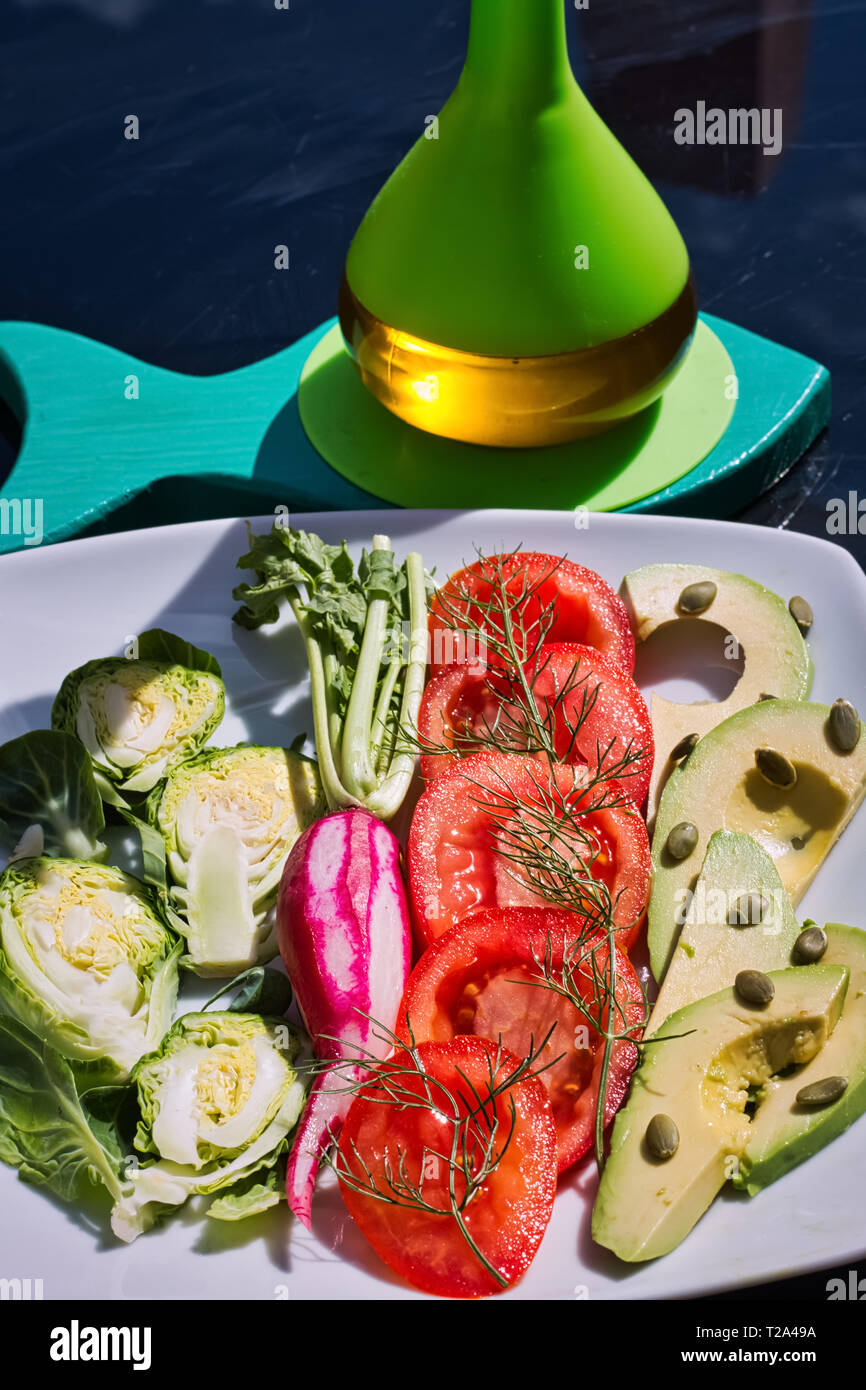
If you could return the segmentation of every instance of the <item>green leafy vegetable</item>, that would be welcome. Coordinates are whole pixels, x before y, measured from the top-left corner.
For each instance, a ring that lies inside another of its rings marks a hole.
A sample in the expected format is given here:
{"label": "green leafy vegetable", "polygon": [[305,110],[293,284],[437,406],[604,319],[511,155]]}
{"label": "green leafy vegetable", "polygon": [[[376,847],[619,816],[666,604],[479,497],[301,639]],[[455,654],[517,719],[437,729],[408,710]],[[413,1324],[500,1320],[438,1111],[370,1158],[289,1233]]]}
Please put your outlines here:
{"label": "green leafy vegetable", "polygon": [[218,663],[212,656],[171,633],[155,628],[138,637],[136,657],[111,657],[90,661],[65,677],[52,709],[52,726],[78,738],[90,754],[105,799],[118,805],[118,788],[125,793],[148,792],[175,763],[202,748],[219,723],[224,713],[225,693]]}
{"label": "green leafy vegetable", "polygon": [[141,882],[113,867],[65,859],[31,858],[13,862],[0,876],[0,1003],[25,1026],[67,1058],[94,1065],[92,1082],[124,1076],[138,1059],[156,1046],[172,1019],[177,992],[181,945],[159,916],[150,893]]}
{"label": "green leafy vegetable", "polygon": [[75,1077],[68,1063],[59,1053],[46,1046],[14,1019],[0,1017],[0,1159],[18,1169],[21,1179],[46,1188],[65,1201],[77,1200],[85,1183],[102,1182],[116,1202],[125,1193],[122,1178],[123,1154],[114,1122],[97,1114],[88,1115],[77,1091]]}
{"label": "green leafy vegetable", "polygon": [[[428,577],[416,552],[398,567],[387,536],[374,536],[371,552],[364,552],[356,572],[345,543],[333,546],[317,536],[275,524],[270,534],[256,537],[249,528],[250,551],[237,562],[239,568],[256,570],[257,583],[237,585],[233,596],[244,604],[234,619],[248,629],[277,620],[281,599],[287,600],[299,625],[306,648],[311,678],[315,734],[320,773],[328,805],[333,810],[361,804],[383,820],[391,820],[404,800],[414,771],[417,718],[426,670]],[[408,623],[408,642],[404,641],[404,623]]]}
{"label": "green leafy vegetable", "polygon": [[83,859],[102,859],[107,851],[99,838],[105,826],[103,808],[89,756],[77,739],[65,733],[45,730],[31,732],[0,746],[0,846],[12,855],[53,855]]}
{"label": "green leafy vegetable", "polygon": [[[119,1238],[129,1242],[192,1196],[217,1194],[206,1214],[222,1221],[237,1221],[271,1208],[283,1199],[285,1153],[305,1095],[292,1063],[300,1043],[291,1028],[253,1015],[208,1013],[185,1016],[172,1027],[159,1048],[136,1067],[135,1086],[103,1086],[81,1095],[76,1083],[81,1079],[67,1061],[14,1019],[0,1017],[0,1160],[16,1168],[23,1180],[46,1188],[64,1201],[77,1202],[87,1184],[102,1184],[112,1200],[112,1228]],[[145,1155],[140,1164],[129,1163],[130,1123],[134,1114],[136,1148]]]}
{"label": "green leafy vegetable", "polygon": [[257,966],[243,972],[218,990],[207,1002],[206,1009],[227,994],[233,994],[232,1001],[224,1006],[226,1011],[239,1012],[254,1012],[273,1017],[284,1016],[291,1004],[293,995],[291,984],[286,975],[277,970],[261,966]]}
{"label": "green leafy vegetable", "polygon": [[282,1163],[278,1163],[262,1175],[256,1174],[241,1180],[212,1201],[207,1209],[206,1216],[223,1221],[237,1221],[265,1211],[285,1200],[285,1177]]}
{"label": "green leafy vegetable", "polygon": [[155,628],[141,633],[136,640],[137,660],[157,661],[185,668],[191,671],[209,673],[221,679],[221,669],[218,661],[211,654],[180,637],[163,629]]}
{"label": "green leafy vegetable", "polygon": [[146,875],[166,894],[174,925],[186,936],[189,964],[201,975],[230,975],[276,955],[276,900],[283,865],[294,840],[325,809],[315,764],[295,751],[242,744],[229,749],[207,749],[177,765],[149,796],[146,811],[153,834],[141,833]]}

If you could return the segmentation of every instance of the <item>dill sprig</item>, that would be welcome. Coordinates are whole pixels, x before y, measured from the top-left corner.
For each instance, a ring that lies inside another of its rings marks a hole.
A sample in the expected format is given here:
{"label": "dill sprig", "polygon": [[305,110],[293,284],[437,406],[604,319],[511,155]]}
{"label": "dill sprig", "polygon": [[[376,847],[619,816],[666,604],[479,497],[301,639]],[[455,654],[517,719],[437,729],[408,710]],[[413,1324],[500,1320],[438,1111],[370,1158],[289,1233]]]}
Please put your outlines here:
{"label": "dill sprig", "polygon": [[[549,932],[543,957],[532,955],[540,978],[520,982],[547,989],[569,1001],[593,1029],[605,1039],[594,1120],[594,1145],[596,1160],[600,1169],[604,1162],[603,1135],[608,1081],[614,1045],[619,1042],[629,1042],[637,1046],[636,1033],[640,1032],[646,1019],[647,1005],[644,997],[641,1020],[628,1020],[625,1003],[618,994],[612,923],[609,919],[605,935],[590,937],[584,932],[563,945],[562,965],[555,965],[552,937]],[[586,985],[590,986],[590,999],[586,998]]]}
{"label": "dill sprig", "polygon": [[[486,556],[477,548],[483,581],[490,584],[490,596],[486,601],[467,587],[454,586],[452,579],[436,592],[435,620],[437,624],[458,634],[470,636],[478,643],[486,665],[505,668],[530,661],[547,641],[557,617],[558,605],[555,597],[545,604],[539,597],[541,590],[562,564],[562,558],[556,560],[534,580],[530,580],[528,565],[518,550]],[[473,609],[480,613],[481,621],[470,621],[468,615]],[[531,604],[538,599],[538,612],[532,615]]]}
{"label": "dill sprig", "polygon": [[[484,656],[478,670],[484,674],[496,711],[442,730],[442,740],[418,740],[421,753],[463,755],[483,750],[534,755],[538,760],[530,798],[518,794],[496,768],[484,782],[472,777],[489,817],[495,850],[506,862],[508,875],[547,902],[575,914],[575,937],[565,948],[559,981],[541,962],[539,984],[567,997],[604,1041],[595,1119],[595,1155],[600,1168],[604,1161],[603,1136],[609,1074],[614,1044],[627,1037],[634,1042],[635,1024],[628,1028],[617,990],[615,915],[620,901],[592,872],[602,848],[590,820],[600,810],[621,809],[637,815],[623,785],[643,768],[649,751],[630,742],[618,752],[616,736],[604,746],[597,740],[595,767],[575,767],[573,788],[559,786],[555,768],[572,761],[580,732],[596,703],[600,686],[577,660],[558,685],[552,670],[553,694],[542,696],[539,689],[552,655],[543,651],[559,615],[557,598],[544,603],[540,592],[562,562],[557,560],[533,581],[517,550],[480,559],[490,593],[484,598],[466,588],[444,586],[436,595],[436,621],[465,633],[464,641]],[[589,1002],[578,988],[588,964],[593,986]],[[603,944],[603,967],[596,963]]]}
{"label": "dill sprig", "polygon": [[[443,720],[442,738],[414,736],[412,743],[421,754],[465,756],[482,750],[547,756],[552,762],[571,763],[581,730],[596,705],[601,683],[593,680],[579,657],[561,679],[552,665],[553,655],[545,647],[559,610],[556,598],[543,604],[537,595],[563,561],[557,561],[530,583],[525,562],[521,568],[517,551],[486,557],[484,578],[490,585],[490,596],[484,600],[459,589],[450,594],[447,585],[437,592],[436,621],[463,632],[483,656],[478,665],[496,705],[495,713],[446,727]],[[649,751],[629,741],[622,753],[614,756],[615,737],[605,746],[596,740],[596,767],[607,772],[608,780],[623,780],[642,772]],[[538,599],[538,615],[526,614],[531,601]],[[551,694],[540,694],[541,683],[553,685]],[[473,609],[480,615],[470,623],[466,614]]]}
{"label": "dill sprig", "polygon": [[604,768],[594,773],[575,768],[574,784],[570,788],[560,786],[554,771],[556,765],[539,759],[526,768],[534,790],[529,798],[517,792],[499,768],[488,767],[484,778],[463,774],[482,794],[475,798],[487,811],[497,853],[514,867],[506,870],[515,881],[528,887],[552,904],[594,919],[593,930],[603,930],[607,917],[613,915],[617,905],[603,881],[594,878],[591,871],[601,851],[600,840],[588,820],[602,810],[623,809],[632,814],[632,804],[617,782]]}
{"label": "dill sprig", "polygon": [[[366,1101],[406,1109],[425,1110],[450,1127],[449,1141],[441,1151],[425,1145],[419,1154],[410,1155],[399,1145],[384,1148],[381,1177],[374,1175],[354,1141],[350,1141],[351,1161],[339,1147],[325,1154],[323,1161],[349,1189],[371,1199],[436,1216],[451,1216],[476,1259],[502,1289],[508,1282],[479,1248],[466,1222],[468,1205],[500,1165],[512,1142],[517,1116],[511,1089],[529,1076],[537,1076],[561,1058],[537,1065],[556,1025],[552,1026],[537,1048],[531,1040],[529,1053],[512,1067],[504,1064],[502,1037],[486,1057],[487,1075],[480,1090],[460,1067],[454,1069],[468,1091],[468,1095],[431,1075],[425,1068],[407,1014],[408,1046],[393,1032],[374,1020],[374,1035],[382,1042],[389,1043],[397,1051],[383,1062],[366,1048],[359,1048],[356,1055],[334,1061],[312,1062],[311,1069],[346,1072],[346,1085],[332,1089],[362,1095]],[[431,1157],[444,1164],[448,1185],[442,1201],[430,1200],[423,1189],[426,1161]],[[500,1103],[504,1098],[506,1111],[505,1123],[500,1116]],[[410,1166],[418,1165],[419,1177],[413,1177]]]}
{"label": "dill sprig", "polygon": [[[574,915],[575,934],[564,950],[564,959],[573,963],[571,975],[566,970],[566,982],[555,990],[571,1000],[603,1040],[602,1064],[595,1116],[595,1156],[600,1169],[604,1162],[603,1135],[609,1073],[614,1044],[623,1034],[609,1023],[621,1008],[617,995],[616,932],[634,923],[615,924],[615,916],[622,894],[612,895],[607,885],[591,873],[602,847],[589,819],[599,811],[620,808],[637,815],[625,794],[604,769],[581,778],[576,774],[573,788],[561,788],[555,774],[555,764],[540,760],[529,770],[535,793],[529,798],[514,789],[498,769],[487,769],[489,779],[468,778],[480,789],[477,799],[489,812],[495,852],[508,862],[507,872],[514,881],[528,887],[543,900]],[[574,969],[589,960],[594,987],[589,1003],[567,985],[575,983]],[[604,970],[595,969],[597,952],[604,944]],[[538,982],[554,988],[547,976]]]}

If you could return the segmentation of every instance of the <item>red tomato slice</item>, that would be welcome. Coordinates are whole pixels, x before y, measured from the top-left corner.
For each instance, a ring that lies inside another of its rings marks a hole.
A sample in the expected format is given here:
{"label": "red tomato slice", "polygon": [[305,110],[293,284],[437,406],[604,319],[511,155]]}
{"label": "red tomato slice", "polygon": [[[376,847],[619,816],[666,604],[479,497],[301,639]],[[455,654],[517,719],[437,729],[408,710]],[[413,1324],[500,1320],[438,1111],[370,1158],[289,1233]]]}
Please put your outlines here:
{"label": "red tomato slice", "polygon": [[[426,949],[410,975],[398,1015],[396,1031],[403,1043],[448,1041],[457,1035],[477,1035],[502,1044],[518,1057],[526,1057],[554,1029],[540,1059],[542,1064],[560,1058],[538,1076],[548,1093],[557,1130],[559,1172],[563,1171],[583,1157],[592,1143],[605,1040],[573,1003],[550,989],[527,982],[541,978],[538,965],[550,950],[549,960],[554,979],[562,982],[563,956],[570,949],[575,964],[570,978],[604,1028],[608,1011],[597,997],[591,965],[606,979],[609,946],[603,937],[574,950],[581,919],[557,909],[492,909],[458,923]],[[620,1012],[614,1016],[615,1032],[638,1034],[646,1016],[641,985],[625,953],[615,951],[616,995]],[[610,1123],[621,1103],[637,1059],[637,1048],[624,1038],[613,1043],[605,1103],[605,1125]]]}
{"label": "red tomato slice", "polygon": [[[347,1209],[377,1253],[396,1273],[424,1292],[450,1297],[475,1298],[500,1291],[501,1287],[472,1250],[448,1204],[449,1156],[455,1129],[453,1121],[474,1114],[473,1127],[464,1125],[472,1176],[478,1175],[484,1145],[491,1136],[501,1159],[479,1185],[462,1214],[472,1240],[509,1286],[522,1276],[536,1254],[552,1212],[556,1182],[556,1130],[544,1086],[529,1074],[490,1100],[492,1086],[500,1086],[519,1064],[518,1059],[482,1038],[462,1037],[443,1043],[424,1043],[416,1050],[423,1074],[403,1051],[377,1066],[375,1075],[351,1105],[339,1140],[340,1166],[357,1181],[387,1192],[389,1171],[421,1187],[424,1202],[438,1209],[433,1213],[387,1202],[358,1191],[341,1173],[340,1187]],[[428,1103],[398,1105],[389,1099],[395,1087]],[[458,1165],[454,1192],[459,1203],[466,1194],[466,1180]],[[488,1102],[482,1111],[478,1098]]]}
{"label": "red tomato slice", "polygon": [[567,559],[547,554],[518,551],[510,555],[486,557],[452,575],[433,597],[429,625],[432,674],[453,663],[475,664],[484,657],[463,640],[458,629],[471,626],[501,637],[501,622],[492,621],[482,608],[490,602],[498,575],[502,574],[509,600],[511,619],[520,634],[531,640],[545,608],[555,604],[555,618],[544,640],[551,642],[575,641],[598,649],[629,675],[634,669],[635,644],[624,603],[606,581],[593,571]]}
{"label": "red tomato slice", "polygon": [[[575,643],[546,644],[524,671],[538,715],[552,719],[555,754],[566,762],[589,767],[593,772],[614,766],[631,744],[632,751],[645,750],[644,756],[620,782],[637,807],[643,803],[649,786],[654,752],[652,726],[645,701],[631,677],[595,649]],[[525,727],[524,709],[513,703],[519,680],[454,664],[429,680],[420,706],[419,729],[422,745],[453,746],[458,735],[460,751],[452,755],[421,754],[421,774],[428,781],[474,748],[466,745],[473,736],[483,737],[495,725],[498,740],[519,739]]]}
{"label": "red tomato slice", "polygon": [[[615,904],[614,915],[618,946],[629,948],[639,934],[650,890],[651,866],[648,836],[641,816],[632,809],[610,808],[587,812],[577,770],[561,763],[552,770],[543,761],[520,755],[481,753],[461,761],[435,779],[420,797],[411,822],[407,851],[411,904],[417,932],[427,944],[464,918],[485,908],[516,906],[542,907],[548,905],[497,847],[497,819],[502,817],[503,796],[520,800],[522,820],[532,826],[534,808],[551,810],[566,841],[556,846],[565,855],[573,844],[576,857],[585,855],[566,817],[580,814],[580,823],[593,836],[598,850],[587,867],[592,878],[605,883]],[[618,792],[615,784],[608,784],[612,793]]]}

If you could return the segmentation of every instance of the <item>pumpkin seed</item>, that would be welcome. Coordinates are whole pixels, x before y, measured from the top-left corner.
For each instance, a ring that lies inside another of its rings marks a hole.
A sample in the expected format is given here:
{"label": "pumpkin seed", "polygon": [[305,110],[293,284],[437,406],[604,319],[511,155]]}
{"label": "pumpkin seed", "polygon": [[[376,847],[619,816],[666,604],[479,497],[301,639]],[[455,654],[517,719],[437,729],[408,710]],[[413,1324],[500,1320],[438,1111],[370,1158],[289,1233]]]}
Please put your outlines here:
{"label": "pumpkin seed", "polygon": [[810,605],[802,596],[797,595],[791,598],[788,605],[789,611],[800,631],[805,635],[814,623],[814,615]]}
{"label": "pumpkin seed", "polygon": [[793,951],[793,958],[797,964],[809,964],[819,961],[825,953],[827,946],[827,936],[825,930],[813,924],[801,931],[794,944]]}
{"label": "pumpkin seed", "polygon": [[807,1106],[822,1106],[835,1102],[843,1095],[848,1085],[848,1079],[841,1076],[829,1076],[802,1088],[796,1095],[796,1101],[800,1104]]}
{"label": "pumpkin seed", "polygon": [[699,614],[707,610],[713,602],[717,594],[717,585],[712,581],[699,581],[686,586],[682,591],[679,598],[677,607],[681,613],[692,615]]}
{"label": "pumpkin seed", "polygon": [[671,829],[666,842],[666,848],[669,854],[676,860],[685,860],[692,854],[698,843],[699,834],[696,826],[689,822],[680,822]]}
{"label": "pumpkin seed", "polygon": [[687,758],[699,741],[699,736],[696,732],[687,735],[679,741],[669,755],[669,760],[673,762],[682,762]]}
{"label": "pumpkin seed", "polygon": [[769,909],[770,905],[760,892],[753,891],[739,896],[736,901],[728,916],[728,924],[735,926],[749,926],[761,923]]}
{"label": "pumpkin seed", "polygon": [[840,698],[836,700],[831,708],[828,724],[828,734],[839,751],[846,753],[852,751],[860,740],[861,724],[859,713],[849,701]]}
{"label": "pumpkin seed", "polygon": [[679,1145],[679,1133],[675,1122],[667,1115],[660,1113],[653,1116],[648,1125],[645,1134],[646,1145],[652,1157],[660,1161],[666,1161],[673,1157]]}
{"label": "pumpkin seed", "polygon": [[735,988],[740,997],[744,1002],[762,1006],[766,1005],[773,999],[775,992],[775,986],[769,976],[760,971],[753,969],[748,969],[738,972],[735,981]]}
{"label": "pumpkin seed", "polygon": [[760,748],[755,750],[755,760],[757,768],[762,777],[771,785],[783,789],[788,789],[794,786],[797,780],[797,772],[795,767],[782,753],[772,748]]}

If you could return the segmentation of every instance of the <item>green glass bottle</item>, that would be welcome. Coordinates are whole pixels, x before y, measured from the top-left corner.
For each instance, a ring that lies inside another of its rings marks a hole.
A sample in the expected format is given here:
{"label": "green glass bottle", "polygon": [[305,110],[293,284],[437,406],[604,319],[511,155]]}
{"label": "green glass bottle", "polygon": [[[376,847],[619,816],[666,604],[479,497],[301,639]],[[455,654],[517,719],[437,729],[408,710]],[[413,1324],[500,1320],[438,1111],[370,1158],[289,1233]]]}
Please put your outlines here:
{"label": "green glass bottle", "polygon": [[601,430],[642,410],[662,393],[685,356],[696,322],[696,302],[685,244],[661,199],[592,108],[577,85],[568,59],[563,0],[473,0],[467,59],[456,89],[375,199],[351,243],[340,293],[341,330],[365,384],[388,409],[423,430],[475,443],[520,446],[557,443]]}

